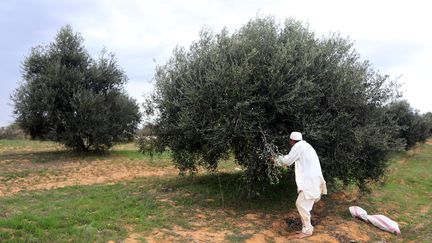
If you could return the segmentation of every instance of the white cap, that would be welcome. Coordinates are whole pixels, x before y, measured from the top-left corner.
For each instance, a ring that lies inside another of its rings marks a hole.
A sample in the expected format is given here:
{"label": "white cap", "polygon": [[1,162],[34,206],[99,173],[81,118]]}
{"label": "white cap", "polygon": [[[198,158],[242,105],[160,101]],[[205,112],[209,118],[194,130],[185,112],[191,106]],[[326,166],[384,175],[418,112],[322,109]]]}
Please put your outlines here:
{"label": "white cap", "polygon": [[299,132],[295,132],[295,131],[290,134],[290,139],[295,140],[293,141],[298,141],[302,140],[302,134]]}

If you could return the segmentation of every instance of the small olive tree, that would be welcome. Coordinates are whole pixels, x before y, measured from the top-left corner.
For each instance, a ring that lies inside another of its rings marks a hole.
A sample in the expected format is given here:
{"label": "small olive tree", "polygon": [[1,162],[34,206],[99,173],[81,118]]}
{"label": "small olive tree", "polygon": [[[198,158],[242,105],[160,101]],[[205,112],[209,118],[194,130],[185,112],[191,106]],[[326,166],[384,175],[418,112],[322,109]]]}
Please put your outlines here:
{"label": "small olive tree", "polygon": [[89,149],[102,150],[110,148],[116,142],[132,139],[140,119],[139,107],[136,102],[125,93],[123,86],[127,80],[125,73],[118,65],[114,55],[103,52],[98,60],[93,60],[83,46],[83,39],[80,34],[74,33],[70,25],[61,28],[53,43],[33,48],[22,64],[22,71],[23,83],[15,92],[12,97],[15,107],[15,113],[18,124],[33,138],[47,139],[60,142],[71,148],[84,151]]}
{"label": "small olive tree", "polygon": [[189,49],[179,48],[174,50],[172,58],[164,65],[158,67],[155,77],[156,90],[149,98],[146,104],[148,115],[158,114],[153,131],[157,139],[156,145],[160,150],[169,147],[172,151],[175,164],[182,171],[196,171],[199,166],[215,169],[221,159],[233,154],[237,163],[245,168],[245,177],[249,190],[260,184],[279,181],[280,173],[268,160],[269,156],[276,153],[287,153],[289,149],[288,140],[291,131],[301,131],[306,139],[315,147],[320,157],[325,177],[329,181],[338,178],[347,183],[353,181],[362,186],[368,179],[376,179],[383,174],[386,164],[386,157],[391,149],[396,147],[399,141],[393,139],[399,128],[385,111],[384,105],[398,95],[395,82],[373,70],[368,61],[361,61],[351,42],[334,34],[323,38],[318,38],[303,23],[290,19],[279,25],[272,17],[257,17],[232,34],[225,29],[216,34],[206,29],[201,32],[200,39],[192,44]]}

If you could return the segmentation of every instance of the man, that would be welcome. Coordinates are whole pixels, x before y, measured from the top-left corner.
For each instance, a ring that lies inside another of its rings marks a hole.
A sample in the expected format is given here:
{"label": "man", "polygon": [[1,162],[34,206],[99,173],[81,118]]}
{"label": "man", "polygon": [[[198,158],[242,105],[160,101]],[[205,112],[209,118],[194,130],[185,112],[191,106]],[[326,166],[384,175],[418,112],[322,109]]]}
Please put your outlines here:
{"label": "man", "polygon": [[326,182],[323,177],[319,160],[317,153],[311,145],[302,139],[302,134],[299,132],[292,132],[290,135],[290,144],[292,147],[288,155],[271,158],[277,166],[289,166],[295,163],[295,177],[297,186],[298,196],[296,201],[296,205],[302,221],[302,231],[298,233],[297,238],[304,238],[312,235],[313,231],[313,227],[311,224],[311,216],[310,212],[312,209],[314,204],[320,200],[322,194],[327,194]]}

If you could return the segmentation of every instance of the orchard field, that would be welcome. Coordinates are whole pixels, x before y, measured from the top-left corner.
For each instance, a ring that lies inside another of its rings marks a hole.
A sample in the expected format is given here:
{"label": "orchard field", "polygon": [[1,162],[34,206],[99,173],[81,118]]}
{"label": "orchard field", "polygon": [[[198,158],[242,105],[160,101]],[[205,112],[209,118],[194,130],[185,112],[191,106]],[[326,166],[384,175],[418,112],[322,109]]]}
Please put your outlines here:
{"label": "orchard field", "polygon": [[[24,140],[0,140],[0,242],[288,242],[365,242],[369,241],[406,242],[432,242],[432,212],[430,203],[432,199],[432,140],[417,146],[407,152],[393,155],[385,178],[379,183],[370,185],[371,194],[361,194],[353,186],[336,192],[333,184],[330,191],[313,209],[314,236],[304,240],[293,240],[294,232],[300,225],[294,204],[296,196],[295,182],[291,173],[264,193],[250,198],[240,185],[243,170],[229,160],[222,162],[216,174],[202,170],[193,176],[181,176],[171,162],[171,155],[167,153],[150,157],[139,152],[133,144],[120,145],[107,152],[87,154],[72,152],[55,143]],[[357,205],[367,210],[369,214],[383,214],[398,222],[402,233],[400,237],[382,231],[367,223],[351,218],[347,207]]]}

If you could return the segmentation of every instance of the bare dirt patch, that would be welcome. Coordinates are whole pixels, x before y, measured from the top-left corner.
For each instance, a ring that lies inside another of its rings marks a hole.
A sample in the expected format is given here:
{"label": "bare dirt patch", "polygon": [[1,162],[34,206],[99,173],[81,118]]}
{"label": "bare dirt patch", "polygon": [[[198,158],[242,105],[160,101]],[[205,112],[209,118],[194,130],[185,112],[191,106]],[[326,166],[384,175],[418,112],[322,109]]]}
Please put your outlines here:
{"label": "bare dirt patch", "polygon": [[150,243],[163,242],[224,242],[226,236],[229,232],[225,230],[221,230],[215,231],[214,229],[203,227],[197,230],[195,229],[186,229],[179,226],[174,226],[172,230],[164,229],[159,229],[152,232],[149,236],[145,237],[145,240]]}
{"label": "bare dirt patch", "polygon": [[[261,222],[263,226],[268,226],[267,229],[257,226],[255,231],[248,224],[246,229],[238,229],[234,232],[229,230],[220,230],[209,227],[198,227],[195,223],[193,229],[185,229],[177,225],[171,229],[159,229],[155,230],[145,237],[147,242],[182,242],[186,241],[191,242],[227,242],[227,237],[234,236],[239,232],[243,235],[249,235],[251,236],[243,241],[249,243],[264,242],[333,242],[366,242],[370,240],[369,234],[376,229],[370,229],[369,226],[362,225],[362,222],[352,221],[348,221],[338,218],[328,218],[328,224],[315,226],[315,230],[314,235],[305,239],[297,239],[295,232],[288,231],[282,219],[274,221],[271,225],[265,222]],[[381,235],[386,233],[375,232],[376,235]],[[382,239],[387,238],[383,235]],[[236,224],[237,227],[241,224]]]}
{"label": "bare dirt patch", "polygon": [[[128,161],[108,160],[100,160],[88,161],[77,159],[66,161],[56,161],[41,163],[36,163],[28,158],[17,161],[0,160],[3,171],[7,171],[10,178],[0,177],[0,196],[6,196],[11,195],[23,190],[32,190],[51,189],[77,185],[86,185],[108,183],[114,183],[120,181],[130,180],[140,177],[153,177],[173,175],[178,173],[174,166],[161,168],[148,166],[143,162],[135,161],[132,163]],[[21,175],[23,171],[28,171],[25,175]]]}
{"label": "bare dirt patch", "polygon": [[[373,239],[381,239],[385,241],[392,235],[382,231],[362,221],[355,219],[346,219],[332,212],[334,209],[327,208],[324,202],[320,201],[320,205],[313,211],[312,222],[315,227],[313,236],[303,239],[297,239],[295,231],[301,229],[301,223],[298,214],[295,209],[283,212],[267,213],[256,211],[251,211],[240,215],[235,213],[231,213],[229,209],[211,211],[197,210],[197,212],[193,212],[194,220],[190,227],[186,228],[179,226],[175,226],[171,228],[156,229],[144,237],[147,242],[227,242],[233,237],[239,241],[250,243],[279,242],[332,242],[336,243],[341,242],[367,242]],[[290,227],[290,222],[297,221],[298,227]],[[224,224],[232,226],[224,228]]]}
{"label": "bare dirt patch", "polygon": [[[407,153],[409,156],[410,157],[411,157],[422,152],[421,146],[418,144],[414,146],[414,147],[407,151]],[[426,144],[432,143],[432,140],[428,140],[427,142],[426,140]]]}
{"label": "bare dirt patch", "polygon": [[141,233],[135,232],[134,230],[134,226],[132,225],[125,225],[126,231],[127,229],[128,234],[127,238],[123,241],[121,242],[128,243],[137,243],[142,242],[142,240],[144,237],[145,236]]}
{"label": "bare dirt patch", "polygon": [[422,206],[419,211],[421,214],[426,215],[430,210],[430,206]]}
{"label": "bare dirt patch", "polygon": [[[359,190],[354,190],[348,191],[342,191],[334,193],[331,194],[330,197],[335,203],[340,203],[353,202],[357,200],[359,198],[360,194]],[[320,202],[322,202],[321,200]],[[315,206],[316,208],[316,205]]]}

